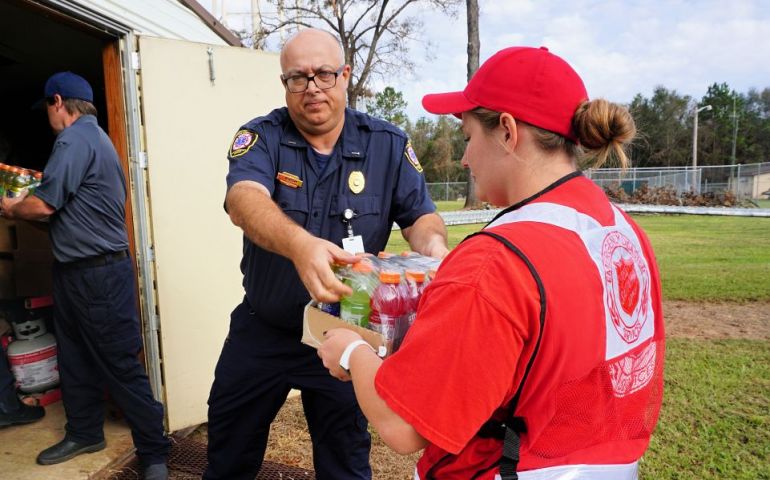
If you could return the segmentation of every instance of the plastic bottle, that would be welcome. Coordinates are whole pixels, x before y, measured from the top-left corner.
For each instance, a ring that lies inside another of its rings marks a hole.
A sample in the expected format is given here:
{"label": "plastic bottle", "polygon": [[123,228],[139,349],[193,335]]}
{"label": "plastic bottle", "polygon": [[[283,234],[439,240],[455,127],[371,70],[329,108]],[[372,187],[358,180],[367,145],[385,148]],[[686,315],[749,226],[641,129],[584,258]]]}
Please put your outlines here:
{"label": "plastic bottle", "polygon": [[407,270],[405,274],[407,280],[406,284],[408,296],[407,317],[408,323],[407,328],[413,324],[419,302],[425,287],[426,272],[421,270]]}
{"label": "plastic bottle", "polygon": [[382,270],[379,275],[380,283],[375,289],[371,298],[370,329],[381,333],[385,339],[390,351],[394,351],[392,348],[398,322],[406,314],[407,294],[401,283],[401,274],[391,270]]}
{"label": "plastic bottle", "polygon": [[13,179],[10,183],[7,192],[7,196],[12,197],[19,197],[24,193],[31,182],[32,179],[29,171],[25,169],[15,169],[17,170],[16,174]]}
{"label": "plastic bottle", "polygon": [[41,184],[42,180],[43,173],[41,172],[35,171],[32,175],[32,179],[30,184],[28,188],[30,194],[34,192],[39,185]]}
{"label": "plastic bottle", "polygon": [[18,176],[20,169],[13,166],[9,166],[6,171],[4,177],[3,186],[4,184],[4,196],[11,196],[11,189],[16,177]]}
{"label": "plastic bottle", "polygon": [[371,309],[371,295],[375,287],[376,282],[376,278],[373,273],[373,267],[368,261],[362,260],[352,266],[350,277],[344,280],[344,283],[350,286],[353,291],[352,295],[342,298],[340,302],[340,315],[341,319],[349,323],[365,327],[369,327],[369,321]]}

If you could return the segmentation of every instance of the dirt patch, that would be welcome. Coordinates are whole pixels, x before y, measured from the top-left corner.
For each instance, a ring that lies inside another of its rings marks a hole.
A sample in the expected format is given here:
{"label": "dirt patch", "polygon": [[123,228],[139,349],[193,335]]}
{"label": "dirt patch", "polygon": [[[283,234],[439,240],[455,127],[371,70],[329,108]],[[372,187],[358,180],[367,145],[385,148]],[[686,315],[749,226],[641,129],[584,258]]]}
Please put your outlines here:
{"label": "dirt patch", "polygon": [[741,304],[729,303],[703,303],[674,301],[664,302],[664,315],[666,323],[666,335],[670,338],[729,339],[759,339],[770,340],[770,302],[754,302]]}
{"label": "dirt patch", "polygon": [[[757,302],[741,304],[721,303],[700,303],[671,301],[663,303],[668,338],[731,339],[759,339],[770,340],[770,302]],[[266,456],[266,460],[312,470],[312,447],[309,436],[300,398],[296,397],[289,399],[280,411],[272,426]],[[372,444],[371,463],[373,470],[373,478],[379,480],[405,480],[413,478],[414,466],[419,455],[401,456],[389,450],[378,437],[376,432],[372,432]],[[202,424],[193,435],[200,441],[206,442],[206,426]]]}

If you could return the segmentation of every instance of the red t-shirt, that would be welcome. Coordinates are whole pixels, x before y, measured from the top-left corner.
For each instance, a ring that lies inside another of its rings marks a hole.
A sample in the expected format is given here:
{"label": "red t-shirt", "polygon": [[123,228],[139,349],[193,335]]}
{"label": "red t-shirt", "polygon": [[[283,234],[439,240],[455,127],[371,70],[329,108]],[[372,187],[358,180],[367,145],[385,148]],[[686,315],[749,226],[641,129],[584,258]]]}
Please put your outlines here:
{"label": "red t-shirt", "polygon": [[[487,237],[477,237],[460,245],[445,259],[437,276],[424,293],[419,306],[418,316],[399,351],[385,361],[376,376],[375,385],[379,394],[395,412],[414,427],[430,444],[424,454],[426,460],[444,456],[446,452],[457,454],[462,450],[471,457],[462,462],[462,469],[455,478],[467,478],[468,469],[475,471],[499,457],[500,441],[474,438],[481,425],[512,398],[525,366],[534,345],[521,352],[529,333],[538,331],[539,297],[534,279],[521,259],[509,252],[497,240]],[[519,293],[514,298],[510,296],[511,285],[516,285]],[[442,477],[451,478],[450,472],[442,469]],[[468,446],[471,439],[477,446]]]}

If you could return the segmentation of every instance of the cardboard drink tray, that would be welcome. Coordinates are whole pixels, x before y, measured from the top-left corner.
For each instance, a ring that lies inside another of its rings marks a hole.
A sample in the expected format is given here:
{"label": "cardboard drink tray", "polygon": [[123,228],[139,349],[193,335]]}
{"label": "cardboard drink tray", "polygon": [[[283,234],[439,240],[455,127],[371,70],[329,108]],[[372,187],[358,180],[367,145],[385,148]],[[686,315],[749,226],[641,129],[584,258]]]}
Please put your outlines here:
{"label": "cardboard drink tray", "polygon": [[380,357],[384,357],[389,353],[387,343],[382,335],[374,331],[355,325],[350,324],[317,308],[317,302],[310,302],[305,308],[303,318],[303,333],[301,342],[314,348],[318,348],[324,339],[324,332],[334,328],[345,328],[359,333],[363,339],[373,347]]}

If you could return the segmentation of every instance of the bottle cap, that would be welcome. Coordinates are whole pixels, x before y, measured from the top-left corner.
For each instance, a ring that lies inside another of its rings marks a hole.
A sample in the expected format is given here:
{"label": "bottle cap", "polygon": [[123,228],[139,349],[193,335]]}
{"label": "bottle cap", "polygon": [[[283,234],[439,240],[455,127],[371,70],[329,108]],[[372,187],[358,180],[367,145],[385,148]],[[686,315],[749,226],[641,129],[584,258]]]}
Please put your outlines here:
{"label": "bottle cap", "polygon": [[362,260],[357,263],[353,264],[352,269],[354,272],[361,273],[370,273],[373,271],[373,267],[368,261]]}
{"label": "bottle cap", "polygon": [[424,282],[426,274],[424,271],[416,270],[406,270],[405,274],[407,278],[412,280],[416,282]]}
{"label": "bottle cap", "polygon": [[384,270],[380,272],[379,278],[382,283],[394,284],[398,284],[401,280],[401,276],[399,272],[388,270]]}
{"label": "bottle cap", "polygon": [[33,173],[34,178],[39,179],[41,179],[43,175],[43,173],[38,171]]}
{"label": "bottle cap", "polygon": [[388,252],[382,251],[377,254],[378,258],[382,259],[386,259],[391,257],[395,255],[393,254]]}

